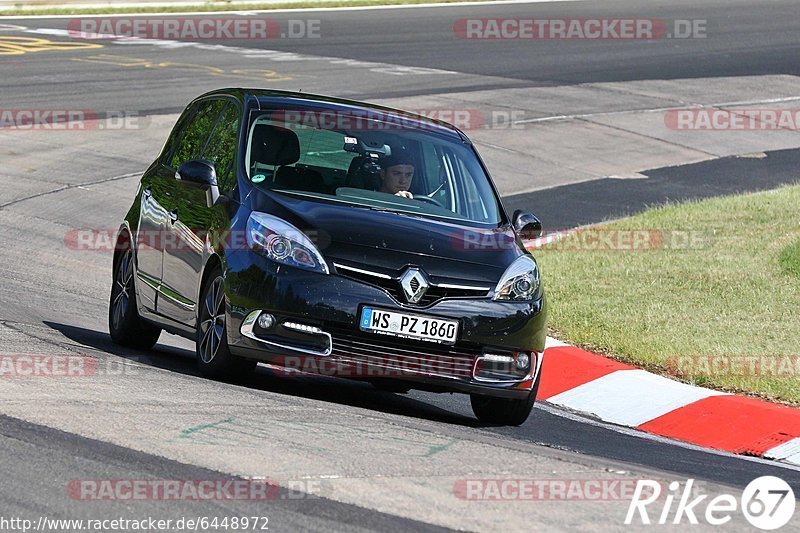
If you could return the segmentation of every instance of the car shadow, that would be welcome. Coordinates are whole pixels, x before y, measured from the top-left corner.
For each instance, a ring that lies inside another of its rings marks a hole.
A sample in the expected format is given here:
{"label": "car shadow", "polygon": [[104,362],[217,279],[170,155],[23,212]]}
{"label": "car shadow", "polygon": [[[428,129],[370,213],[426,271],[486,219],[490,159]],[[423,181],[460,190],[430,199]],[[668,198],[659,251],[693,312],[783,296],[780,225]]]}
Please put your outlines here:
{"label": "car shadow", "polygon": [[[234,383],[236,385],[276,393],[362,408],[387,413],[470,427],[491,427],[476,420],[407,396],[379,390],[368,383],[332,377],[307,375],[287,375],[259,365],[254,373]],[[106,332],[55,322],[43,321],[45,325],[59,332],[72,342],[100,351],[153,367],[196,377],[200,376],[196,366],[194,351],[160,343],[150,350],[136,350],[114,344]]]}

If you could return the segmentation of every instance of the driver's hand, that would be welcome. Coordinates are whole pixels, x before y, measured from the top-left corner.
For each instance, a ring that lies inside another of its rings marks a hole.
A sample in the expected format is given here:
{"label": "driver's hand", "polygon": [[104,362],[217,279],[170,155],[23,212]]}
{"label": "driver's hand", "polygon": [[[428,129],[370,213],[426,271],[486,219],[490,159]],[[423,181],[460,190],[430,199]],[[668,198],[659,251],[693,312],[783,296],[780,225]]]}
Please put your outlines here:
{"label": "driver's hand", "polygon": [[410,199],[413,199],[413,194],[408,191],[398,191],[395,195]]}

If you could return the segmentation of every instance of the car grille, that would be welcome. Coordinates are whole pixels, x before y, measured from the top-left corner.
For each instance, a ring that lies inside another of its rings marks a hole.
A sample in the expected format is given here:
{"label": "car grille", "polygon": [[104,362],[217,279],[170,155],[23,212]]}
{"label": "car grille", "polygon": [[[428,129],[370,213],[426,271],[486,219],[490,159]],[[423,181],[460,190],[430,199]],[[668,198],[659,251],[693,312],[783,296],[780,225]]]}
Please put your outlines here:
{"label": "car grille", "polygon": [[364,373],[361,377],[383,377],[412,379],[416,376],[430,376],[452,378],[471,378],[477,353],[442,345],[422,343],[404,339],[400,342],[388,336],[367,333],[358,335],[352,333],[334,332],[332,357],[340,363],[349,365]]}
{"label": "car grille", "polygon": [[[450,287],[432,284],[420,300],[414,304],[407,302],[399,281],[394,278],[387,279],[373,273],[363,272],[347,269],[339,265],[338,275],[357,280],[380,288],[391,295],[394,299],[400,303],[422,307],[427,307],[444,298],[476,298],[488,296],[489,290],[480,288]],[[411,288],[415,291],[420,287],[416,279],[412,279]]]}

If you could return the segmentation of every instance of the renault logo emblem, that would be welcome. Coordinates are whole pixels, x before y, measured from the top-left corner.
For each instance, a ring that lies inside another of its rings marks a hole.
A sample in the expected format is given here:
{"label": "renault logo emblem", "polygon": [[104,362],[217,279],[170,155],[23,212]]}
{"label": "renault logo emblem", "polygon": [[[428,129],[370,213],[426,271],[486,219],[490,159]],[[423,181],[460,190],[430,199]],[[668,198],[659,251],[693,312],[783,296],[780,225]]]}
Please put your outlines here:
{"label": "renault logo emblem", "polygon": [[423,272],[416,268],[410,268],[400,277],[400,283],[406,298],[409,303],[418,303],[422,298],[430,286],[430,284]]}

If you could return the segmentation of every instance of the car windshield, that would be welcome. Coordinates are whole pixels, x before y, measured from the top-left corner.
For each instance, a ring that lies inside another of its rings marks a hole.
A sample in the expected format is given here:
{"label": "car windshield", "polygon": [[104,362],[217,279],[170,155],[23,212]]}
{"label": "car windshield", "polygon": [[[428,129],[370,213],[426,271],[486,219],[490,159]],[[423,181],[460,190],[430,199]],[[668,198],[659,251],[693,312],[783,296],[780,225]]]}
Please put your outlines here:
{"label": "car windshield", "polygon": [[416,122],[393,115],[344,115],[337,111],[282,110],[255,111],[249,134],[246,154],[250,181],[260,188],[325,201],[344,203],[350,206],[391,211],[418,216],[497,226],[503,221],[497,198],[486,174],[471,146],[437,133]]}

